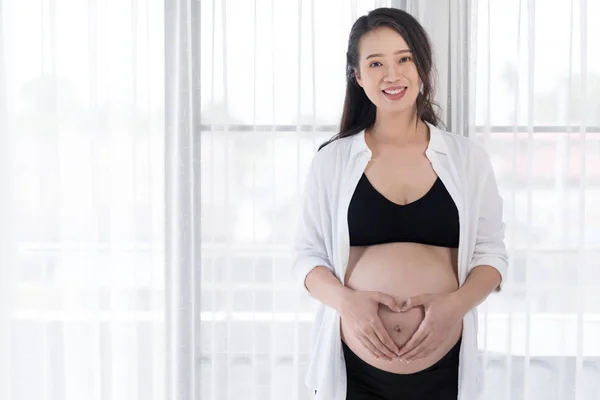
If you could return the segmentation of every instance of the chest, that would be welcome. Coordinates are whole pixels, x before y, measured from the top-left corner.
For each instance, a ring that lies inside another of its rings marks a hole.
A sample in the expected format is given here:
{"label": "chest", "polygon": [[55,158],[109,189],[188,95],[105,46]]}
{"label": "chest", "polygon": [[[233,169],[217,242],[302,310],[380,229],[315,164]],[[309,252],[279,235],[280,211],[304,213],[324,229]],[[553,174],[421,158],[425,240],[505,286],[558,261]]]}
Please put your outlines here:
{"label": "chest", "polygon": [[385,153],[372,158],[366,166],[364,173],[372,186],[384,197],[393,203],[400,205],[406,205],[414,202],[423,197],[433,186],[438,176],[431,163],[424,153],[414,152],[399,152],[387,154]]}
{"label": "chest", "polygon": [[[446,154],[439,154],[434,151],[429,151],[423,155],[404,158],[371,157],[364,155],[348,162],[342,171],[331,184],[337,186],[336,195],[331,203],[331,214],[334,218],[335,232],[332,245],[334,262],[341,269],[342,277],[347,265],[350,245],[349,235],[348,214],[350,202],[362,176],[368,177],[374,187],[389,200],[401,205],[407,204],[420,198],[430,190],[438,178],[444,185],[456,206],[458,214],[460,237],[458,249],[458,266],[463,265],[466,259],[463,249],[466,240],[468,241],[469,222],[465,210],[468,206],[466,201],[468,196],[465,192],[469,185],[465,185],[465,178],[461,175],[461,171]],[[459,280],[463,279],[459,267]]]}

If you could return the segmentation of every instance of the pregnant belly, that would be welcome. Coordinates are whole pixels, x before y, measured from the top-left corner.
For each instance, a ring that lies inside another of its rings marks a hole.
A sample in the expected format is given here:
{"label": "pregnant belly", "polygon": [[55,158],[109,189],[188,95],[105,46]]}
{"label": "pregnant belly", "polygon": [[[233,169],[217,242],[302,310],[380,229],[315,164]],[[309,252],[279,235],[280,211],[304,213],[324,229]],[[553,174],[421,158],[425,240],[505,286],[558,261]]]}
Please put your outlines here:
{"label": "pregnant belly", "polygon": [[[411,296],[427,293],[448,293],[456,290],[458,286],[456,263],[457,250],[411,243],[392,243],[365,247],[352,247],[345,279],[346,286],[355,290],[368,291],[377,291],[394,297],[399,304]],[[376,358],[355,336],[351,335],[342,317],[340,329],[342,339],[354,353],[370,365],[386,371],[397,373],[413,373],[427,368],[439,361],[456,343],[462,334],[462,322],[452,331],[446,333],[446,338],[439,348],[421,360],[408,363],[397,360],[388,361]],[[406,343],[416,331],[424,317],[423,309],[418,307],[405,312],[395,312],[380,304],[379,315],[385,328],[396,344],[400,347]]]}

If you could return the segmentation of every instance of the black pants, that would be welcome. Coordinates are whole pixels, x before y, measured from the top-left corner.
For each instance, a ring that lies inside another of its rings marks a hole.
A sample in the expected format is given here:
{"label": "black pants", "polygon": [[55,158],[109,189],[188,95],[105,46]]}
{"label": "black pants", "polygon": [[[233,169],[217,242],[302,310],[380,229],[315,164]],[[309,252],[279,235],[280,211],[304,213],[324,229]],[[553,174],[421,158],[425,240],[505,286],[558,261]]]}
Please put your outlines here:
{"label": "black pants", "polygon": [[347,372],[347,395],[346,400],[456,400],[458,395],[458,377],[459,355],[462,338],[446,355],[436,363],[428,368],[412,374],[398,374],[382,370],[367,363],[357,356],[346,344],[342,342]]}

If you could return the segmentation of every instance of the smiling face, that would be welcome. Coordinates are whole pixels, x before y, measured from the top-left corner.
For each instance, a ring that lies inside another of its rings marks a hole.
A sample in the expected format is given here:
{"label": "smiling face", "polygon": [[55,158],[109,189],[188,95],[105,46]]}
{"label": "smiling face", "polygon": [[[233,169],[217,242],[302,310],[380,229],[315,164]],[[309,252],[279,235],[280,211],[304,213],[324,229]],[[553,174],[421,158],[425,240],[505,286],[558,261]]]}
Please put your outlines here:
{"label": "smiling face", "polygon": [[403,37],[393,29],[386,27],[381,27],[364,34],[360,40],[359,49],[359,67],[356,73],[356,79],[358,83],[364,90],[368,98],[375,104],[378,112],[393,113],[399,113],[407,111],[414,112],[417,98],[421,83],[418,71],[413,59],[413,55]]}

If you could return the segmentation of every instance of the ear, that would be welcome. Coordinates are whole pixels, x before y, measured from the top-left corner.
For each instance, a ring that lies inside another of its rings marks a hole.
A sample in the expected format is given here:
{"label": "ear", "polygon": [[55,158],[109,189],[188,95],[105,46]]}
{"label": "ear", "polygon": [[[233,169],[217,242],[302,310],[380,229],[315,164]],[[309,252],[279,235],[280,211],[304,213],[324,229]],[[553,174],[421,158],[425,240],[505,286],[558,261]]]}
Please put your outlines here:
{"label": "ear", "polygon": [[354,69],[354,70],[356,82],[357,82],[359,86],[363,87],[359,69],[357,68]]}

